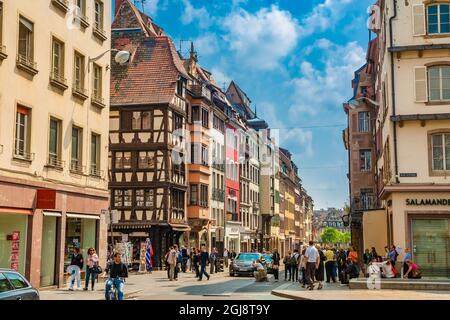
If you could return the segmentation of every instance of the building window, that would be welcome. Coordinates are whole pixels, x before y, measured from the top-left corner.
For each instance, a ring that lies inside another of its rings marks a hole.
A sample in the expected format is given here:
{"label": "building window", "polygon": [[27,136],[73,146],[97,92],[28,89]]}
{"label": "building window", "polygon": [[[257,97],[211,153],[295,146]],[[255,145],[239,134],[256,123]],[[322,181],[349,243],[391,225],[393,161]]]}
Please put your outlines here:
{"label": "building window", "polygon": [[80,92],[84,92],[84,83],[85,57],[79,53],[75,51],[74,58],[74,88],[75,90]]}
{"label": "building window", "polygon": [[[132,131],[133,130],[147,130],[151,129],[151,117],[150,112],[145,112],[137,111],[135,112],[122,112],[122,129],[128,129],[131,127]],[[130,127],[129,123],[123,123],[126,122],[132,122]],[[130,120],[130,115],[131,117],[131,121]]]}
{"label": "building window", "polygon": [[433,67],[428,68],[429,93],[430,97],[430,101],[450,100],[450,66],[439,66]]}
{"label": "building window", "polygon": [[61,150],[60,144],[61,140],[60,136],[61,132],[61,121],[54,118],[50,118],[49,139],[48,160],[48,164],[54,166],[61,166],[60,154]]}
{"label": "building window", "polygon": [[19,34],[18,53],[20,61],[27,63],[32,63],[34,59],[34,25],[32,22],[21,16],[19,18]]}
{"label": "building window", "polygon": [[71,170],[79,172],[79,171],[83,171],[81,170],[82,158],[82,147],[81,149],[82,142],[81,144],[82,138],[82,129],[74,126],[72,128],[72,136],[71,157]]}
{"label": "building window", "polygon": [[153,189],[140,189],[136,190],[136,206],[140,208],[153,208],[154,204],[154,193]]}
{"label": "building window", "polygon": [[18,105],[16,112],[16,123],[15,142],[15,146],[14,155],[26,158],[28,158],[30,147],[30,139],[31,117],[31,110],[22,106]]}
{"label": "building window", "polygon": [[52,78],[61,81],[65,82],[64,77],[64,43],[60,41],[53,37],[52,42],[52,67],[51,74]]}
{"label": "building window", "polygon": [[123,207],[132,207],[132,190],[128,189],[123,191]]}
{"label": "building window", "polygon": [[132,157],[132,153],[130,152],[115,152],[115,169],[131,169]]}
{"label": "building window", "polygon": [[208,207],[208,186],[206,185],[200,185],[200,201],[199,203],[201,207]]}
{"label": "building window", "polygon": [[432,138],[432,170],[437,171],[446,171],[450,170],[450,133],[442,134],[433,134],[431,138]]}
{"label": "building window", "polygon": [[360,170],[363,171],[370,171],[371,169],[371,150],[361,150],[360,153]]}
{"label": "building window", "polygon": [[91,137],[91,141],[90,170],[90,174],[96,176],[100,176],[100,136],[96,134],[92,134]]}
{"label": "building window", "polygon": [[123,207],[124,194],[122,190],[114,190],[114,207],[118,208]]}
{"label": "building window", "polygon": [[219,118],[214,114],[213,117],[213,128],[223,133],[224,133],[225,130],[224,121]]}
{"label": "building window", "polygon": [[184,196],[185,192],[178,190],[172,190],[172,209],[173,207],[171,218],[179,220],[183,220],[184,218],[184,207],[185,203]]}
{"label": "building window", "polygon": [[190,185],[190,199],[189,204],[192,205],[196,206],[198,203],[198,185]]}
{"label": "building window", "polygon": [[199,121],[200,121],[200,107],[198,106],[192,106],[192,122]]}
{"label": "building window", "polygon": [[180,78],[177,82],[177,86],[176,93],[180,96],[184,98],[185,96],[185,84],[184,80]]}
{"label": "building window", "polygon": [[76,5],[78,8],[81,14],[85,15],[86,10],[85,1],[86,0],[76,0]]}
{"label": "building window", "polygon": [[173,130],[178,130],[183,129],[183,117],[180,115],[176,113],[173,113]]}
{"label": "building window", "polygon": [[359,132],[369,132],[370,130],[370,113],[368,112],[359,112]]}
{"label": "building window", "polygon": [[145,152],[139,152],[139,154],[138,165],[139,169],[151,169],[155,168],[156,160],[154,152],[147,152],[143,151]]}
{"label": "building window", "polygon": [[436,4],[434,5],[429,5],[427,8],[428,33],[431,34],[446,33],[450,33],[450,17],[449,12],[450,4]]}
{"label": "building window", "polygon": [[96,29],[101,30],[103,30],[103,3],[100,1],[98,1],[96,0],[94,4],[94,15],[95,25]]}
{"label": "building window", "polygon": [[98,65],[94,63],[93,66],[93,98],[101,100],[102,98],[102,68]]}
{"label": "building window", "polygon": [[205,109],[202,108],[202,126],[206,128],[209,128],[209,112]]}

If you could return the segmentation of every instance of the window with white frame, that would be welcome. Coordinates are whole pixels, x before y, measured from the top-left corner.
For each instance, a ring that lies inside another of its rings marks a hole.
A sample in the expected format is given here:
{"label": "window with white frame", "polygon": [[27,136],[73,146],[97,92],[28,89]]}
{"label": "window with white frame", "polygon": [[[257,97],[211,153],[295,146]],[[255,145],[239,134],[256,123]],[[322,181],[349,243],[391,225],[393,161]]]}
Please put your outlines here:
{"label": "window with white frame", "polygon": [[358,117],[359,115],[359,132],[369,132],[370,130],[370,112],[359,112]]}
{"label": "window with white frame", "polygon": [[363,171],[370,171],[372,167],[371,154],[371,150],[360,150],[360,170]]}
{"label": "window with white frame", "polygon": [[18,105],[16,111],[16,121],[15,142],[14,155],[24,157],[28,154],[30,148],[29,141],[30,141],[29,136],[31,120],[31,110],[22,106]]}
{"label": "window with white frame", "polygon": [[450,170],[450,133],[439,133],[431,135],[432,153],[432,171],[446,171]]}
{"label": "window with white frame", "polygon": [[428,76],[429,98],[430,101],[435,101],[450,100],[450,66],[435,66],[428,68]]}
{"label": "window with white frame", "polygon": [[450,33],[450,3],[443,3],[441,4],[433,4],[427,6],[427,26],[428,34]]}

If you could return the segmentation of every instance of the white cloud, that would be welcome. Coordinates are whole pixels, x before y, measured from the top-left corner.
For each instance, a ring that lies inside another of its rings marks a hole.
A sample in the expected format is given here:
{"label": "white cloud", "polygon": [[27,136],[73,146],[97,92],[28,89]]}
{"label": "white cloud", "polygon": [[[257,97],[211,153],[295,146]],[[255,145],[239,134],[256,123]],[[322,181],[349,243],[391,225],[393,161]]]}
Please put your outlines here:
{"label": "white cloud", "polygon": [[348,98],[351,93],[351,80],[353,79],[354,71],[360,67],[365,63],[365,51],[355,42],[350,42],[342,46],[324,40],[320,40],[316,42],[315,48],[322,50],[323,69],[314,66],[308,61],[303,61],[300,66],[300,77],[292,79],[290,82],[293,92],[292,103],[289,109],[289,115],[292,120],[299,119],[305,115],[314,115],[337,108]]}
{"label": "white cloud", "polygon": [[198,21],[198,26],[203,29],[207,29],[209,27],[213,24],[213,19],[210,15],[206,8],[203,6],[199,8],[196,8],[191,4],[190,0],[182,0],[184,7],[184,11],[181,17],[181,22],[185,25],[191,24],[195,21]]}
{"label": "white cloud", "polygon": [[219,50],[219,40],[216,34],[212,33],[206,33],[194,40],[195,47],[197,52],[200,57],[205,56],[210,56],[216,54]]}
{"label": "white cloud", "polygon": [[288,142],[290,147],[292,147],[291,150],[296,150],[298,158],[302,158],[303,156],[310,157],[314,156],[313,147],[313,135],[312,131],[299,128],[291,128],[288,130],[281,130],[281,136],[280,134],[281,139],[280,144],[282,145],[286,142]]}
{"label": "white cloud", "polygon": [[227,87],[230,82],[231,82],[231,78],[227,75],[220,69],[217,67],[213,67],[211,70],[211,72],[216,83],[220,88],[222,88],[224,83],[225,83]]}
{"label": "white cloud", "polygon": [[306,37],[313,34],[317,32],[322,32],[334,28],[338,21],[344,17],[345,17],[344,11],[346,7],[352,4],[356,0],[325,0],[324,2],[319,4],[301,21],[300,36],[302,37]]}
{"label": "white cloud", "polygon": [[299,26],[297,20],[294,19],[288,11],[280,10],[277,6],[273,5],[269,8],[263,8],[253,14],[241,9],[232,13],[222,21],[222,25],[227,33],[224,38],[229,44],[236,57],[246,64],[254,68],[262,70],[272,70],[279,66],[279,61],[287,56],[296,47],[298,39],[298,32]]}
{"label": "white cloud", "polygon": [[[158,9],[159,5],[158,7],[159,0],[150,0],[149,4],[147,6],[148,10],[148,14],[151,16],[155,16],[157,13]],[[147,11],[146,12],[147,14]]]}

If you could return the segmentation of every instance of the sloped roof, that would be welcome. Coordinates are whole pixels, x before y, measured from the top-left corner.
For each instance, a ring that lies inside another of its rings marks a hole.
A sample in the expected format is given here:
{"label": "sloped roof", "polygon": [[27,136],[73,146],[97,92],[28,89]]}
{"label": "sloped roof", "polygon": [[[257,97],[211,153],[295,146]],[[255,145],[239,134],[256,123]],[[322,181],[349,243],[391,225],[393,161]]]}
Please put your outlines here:
{"label": "sloped roof", "polygon": [[164,35],[163,29],[154,23],[151,18],[140,11],[128,0],[123,0],[118,9],[113,21],[112,25],[112,29],[134,29],[139,28],[144,32],[146,36],[159,36]]}
{"label": "sloped roof", "polygon": [[130,104],[149,104],[168,103],[172,101],[176,91],[176,85],[179,75],[189,80],[189,78],[177,53],[174,44],[168,36],[148,37],[139,32],[126,30],[122,31],[113,31],[112,42],[112,47],[121,50],[126,50],[131,52],[130,62],[126,65],[122,66],[112,62],[111,83],[111,105]]}

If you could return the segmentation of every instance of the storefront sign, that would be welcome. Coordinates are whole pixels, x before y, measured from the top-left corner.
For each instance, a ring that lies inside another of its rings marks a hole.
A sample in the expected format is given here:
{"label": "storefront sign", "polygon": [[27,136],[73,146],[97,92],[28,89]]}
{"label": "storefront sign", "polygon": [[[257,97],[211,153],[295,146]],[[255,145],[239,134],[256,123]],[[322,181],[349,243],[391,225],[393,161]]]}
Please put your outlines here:
{"label": "storefront sign", "polygon": [[56,190],[37,190],[37,196],[36,209],[55,209],[56,207]]}
{"label": "storefront sign", "polygon": [[15,230],[12,234],[12,238],[11,255],[10,268],[13,270],[18,271],[19,267],[19,258],[20,238],[20,232]]}
{"label": "storefront sign", "polygon": [[406,205],[411,206],[416,205],[414,206],[431,205],[435,205],[450,206],[450,199],[406,199]]}

